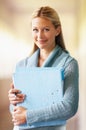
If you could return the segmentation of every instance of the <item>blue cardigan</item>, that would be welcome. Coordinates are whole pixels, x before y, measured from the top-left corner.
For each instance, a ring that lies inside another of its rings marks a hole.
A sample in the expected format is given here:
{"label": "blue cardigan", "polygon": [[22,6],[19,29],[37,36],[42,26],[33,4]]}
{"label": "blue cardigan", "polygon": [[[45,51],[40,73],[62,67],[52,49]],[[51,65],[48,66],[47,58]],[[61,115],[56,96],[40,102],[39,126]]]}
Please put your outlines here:
{"label": "blue cardigan", "polygon": [[[47,59],[42,66],[43,67],[61,67],[61,65],[64,69],[64,95],[62,101],[58,103],[53,104],[52,106],[48,106],[45,108],[38,110],[27,110],[27,127],[25,128],[34,128],[44,126],[55,126],[62,125],[66,124],[66,120],[67,120],[73,116],[77,112],[78,104],[79,93],[78,92],[78,76],[79,78],[78,70],[78,66],[77,61],[73,58],[72,58],[68,52],[62,50],[62,48],[58,46],[56,46],[52,52],[50,54]],[[38,63],[38,57],[40,52],[39,48],[31,57],[27,57],[27,58],[19,62],[16,67],[24,66],[29,67],[37,67]],[[23,128],[22,124],[20,127],[21,128]]]}

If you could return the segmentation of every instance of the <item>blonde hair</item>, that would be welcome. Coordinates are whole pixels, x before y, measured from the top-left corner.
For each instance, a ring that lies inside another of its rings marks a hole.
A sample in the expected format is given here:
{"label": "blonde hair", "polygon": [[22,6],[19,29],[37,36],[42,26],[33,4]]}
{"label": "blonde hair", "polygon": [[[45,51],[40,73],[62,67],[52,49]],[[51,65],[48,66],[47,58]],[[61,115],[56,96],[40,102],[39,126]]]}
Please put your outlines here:
{"label": "blonde hair", "polygon": [[[59,25],[61,28],[61,23],[58,15],[56,11],[52,8],[48,6],[44,6],[46,7],[41,7],[34,11],[32,15],[32,19],[37,18],[35,17],[39,17],[47,19],[51,21],[55,28],[57,28]],[[55,37],[55,41],[57,45],[58,44],[63,50],[66,50],[64,42],[62,32],[62,28],[61,31],[59,35]],[[38,48],[34,42],[33,50],[32,51],[32,55]]]}

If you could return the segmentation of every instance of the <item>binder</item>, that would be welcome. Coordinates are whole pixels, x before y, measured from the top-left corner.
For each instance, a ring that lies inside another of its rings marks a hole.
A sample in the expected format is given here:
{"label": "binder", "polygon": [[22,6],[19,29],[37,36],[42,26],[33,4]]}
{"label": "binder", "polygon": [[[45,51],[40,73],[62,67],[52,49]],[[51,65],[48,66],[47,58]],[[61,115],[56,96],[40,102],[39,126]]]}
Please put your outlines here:
{"label": "binder", "polygon": [[63,96],[63,91],[64,75],[64,70],[62,68],[52,67],[21,67],[17,68],[15,73],[13,75],[13,81],[15,88],[20,89],[22,93],[26,95],[25,101],[16,105],[22,106],[28,109],[29,110],[35,110],[47,107],[48,106],[50,106],[61,101]]}

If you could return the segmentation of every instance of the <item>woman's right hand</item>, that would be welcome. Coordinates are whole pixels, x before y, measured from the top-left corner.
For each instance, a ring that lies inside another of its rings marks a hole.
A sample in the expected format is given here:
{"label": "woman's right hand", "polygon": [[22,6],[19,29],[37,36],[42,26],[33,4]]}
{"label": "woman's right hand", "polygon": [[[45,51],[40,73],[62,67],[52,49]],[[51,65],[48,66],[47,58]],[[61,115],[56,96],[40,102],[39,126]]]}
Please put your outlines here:
{"label": "woman's right hand", "polygon": [[25,97],[25,95],[21,93],[21,91],[17,89],[15,89],[13,84],[11,84],[11,88],[8,92],[8,96],[10,103],[10,104],[15,105],[18,103],[20,103],[24,101]]}

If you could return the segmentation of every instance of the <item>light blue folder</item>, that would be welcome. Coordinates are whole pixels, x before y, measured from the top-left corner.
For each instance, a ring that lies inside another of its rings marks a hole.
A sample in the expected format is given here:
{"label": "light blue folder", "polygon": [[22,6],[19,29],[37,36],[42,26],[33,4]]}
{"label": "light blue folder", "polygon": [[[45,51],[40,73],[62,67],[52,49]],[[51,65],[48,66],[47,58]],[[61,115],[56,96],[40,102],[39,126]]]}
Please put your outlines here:
{"label": "light blue folder", "polygon": [[15,88],[16,88],[22,91],[22,93],[26,94],[26,98],[23,103],[21,103],[17,104],[26,108],[28,108],[28,110],[34,110],[44,108],[48,106],[50,106],[62,100],[63,94],[63,76],[64,78],[63,70],[61,69],[56,68],[58,67],[45,67],[41,68],[37,67],[21,67],[16,70],[16,71],[13,75],[13,80]]}

